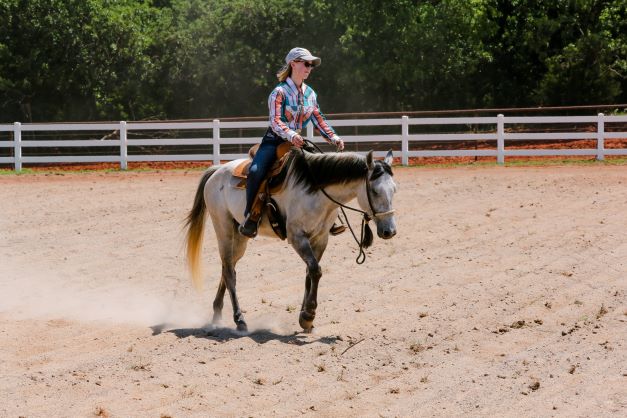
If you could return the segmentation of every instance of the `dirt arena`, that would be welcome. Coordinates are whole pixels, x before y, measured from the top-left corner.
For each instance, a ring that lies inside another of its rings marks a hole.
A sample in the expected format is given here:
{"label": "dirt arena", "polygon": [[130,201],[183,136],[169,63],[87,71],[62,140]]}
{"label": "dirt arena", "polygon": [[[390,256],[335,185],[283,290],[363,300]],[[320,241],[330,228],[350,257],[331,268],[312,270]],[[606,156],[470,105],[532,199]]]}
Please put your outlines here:
{"label": "dirt arena", "polygon": [[318,312],[313,335],[298,334],[298,312],[304,288],[304,265],[286,243],[261,237],[253,241],[238,268],[239,299],[252,332],[243,336],[234,331],[227,296],[223,328],[207,326],[221,267],[209,223],[203,258],[206,280],[203,294],[193,291],[184,263],[182,221],[192,202],[200,171],[0,175],[0,417],[100,416],[107,417],[274,416],[526,416],[597,417],[627,416],[627,166],[584,166],[580,167],[394,168],[399,190],[395,202],[399,235],[390,241],[376,240],[365,264],[355,265],[356,246],[348,234],[332,238],[323,260]]}

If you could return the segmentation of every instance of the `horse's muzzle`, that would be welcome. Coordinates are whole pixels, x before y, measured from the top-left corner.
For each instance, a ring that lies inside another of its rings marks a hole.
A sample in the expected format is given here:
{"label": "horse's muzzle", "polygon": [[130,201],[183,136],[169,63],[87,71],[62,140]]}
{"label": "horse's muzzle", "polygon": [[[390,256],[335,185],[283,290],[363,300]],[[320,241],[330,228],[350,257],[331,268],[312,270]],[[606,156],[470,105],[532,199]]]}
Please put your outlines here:
{"label": "horse's muzzle", "polygon": [[394,217],[387,217],[380,220],[378,219],[376,220],[377,232],[378,237],[382,239],[390,239],[396,235],[397,231],[396,227],[396,223]]}
{"label": "horse's muzzle", "polygon": [[395,236],[397,232],[396,233],[396,229],[384,229],[378,233],[379,237],[383,239],[389,239]]}
{"label": "horse's muzzle", "polygon": [[393,221],[389,223],[385,223],[377,225],[377,234],[379,238],[388,239],[392,238],[396,233],[396,224],[395,226]]}

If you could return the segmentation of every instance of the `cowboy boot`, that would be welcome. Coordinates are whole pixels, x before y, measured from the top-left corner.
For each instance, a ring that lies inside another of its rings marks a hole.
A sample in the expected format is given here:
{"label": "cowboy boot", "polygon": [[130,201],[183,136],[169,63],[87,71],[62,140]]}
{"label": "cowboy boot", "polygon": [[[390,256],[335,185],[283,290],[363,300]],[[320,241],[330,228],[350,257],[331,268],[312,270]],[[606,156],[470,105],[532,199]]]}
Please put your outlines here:
{"label": "cowboy boot", "polygon": [[266,195],[262,190],[266,190],[267,180],[264,180],[259,187],[259,191],[256,195],[249,213],[246,217],[244,223],[239,226],[238,230],[240,234],[253,239],[257,234],[258,225],[261,218]]}
{"label": "cowboy boot", "polygon": [[249,238],[255,238],[257,234],[258,225],[258,221],[252,219],[251,215],[247,215],[245,222],[239,226],[238,230],[240,234],[245,236]]}
{"label": "cowboy boot", "polygon": [[346,226],[342,224],[338,225],[338,224],[334,222],[334,223],[330,229],[330,234],[334,236],[338,235],[342,233],[346,230]]}

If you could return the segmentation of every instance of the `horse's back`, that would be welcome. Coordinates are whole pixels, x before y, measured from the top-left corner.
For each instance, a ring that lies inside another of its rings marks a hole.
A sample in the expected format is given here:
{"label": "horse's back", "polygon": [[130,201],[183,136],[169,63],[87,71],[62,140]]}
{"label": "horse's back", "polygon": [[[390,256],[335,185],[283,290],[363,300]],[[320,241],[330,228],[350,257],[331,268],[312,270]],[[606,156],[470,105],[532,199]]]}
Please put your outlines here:
{"label": "horse's back", "polygon": [[[221,165],[206,183],[204,192],[205,202],[214,224],[230,224],[233,220],[241,224],[244,220],[244,212],[246,204],[246,190],[237,187],[242,179],[234,176],[235,169],[246,159],[238,159]],[[303,187],[292,182],[288,178],[283,188],[272,196],[276,202],[282,215],[294,219],[308,231],[312,231],[320,228],[327,229],[335,215],[320,209],[320,198],[313,194],[307,193]],[[261,219],[258,231],[259,235],[272,237],[276,237],[264,213]],[[323,207],[327,202],[325,197]]]}

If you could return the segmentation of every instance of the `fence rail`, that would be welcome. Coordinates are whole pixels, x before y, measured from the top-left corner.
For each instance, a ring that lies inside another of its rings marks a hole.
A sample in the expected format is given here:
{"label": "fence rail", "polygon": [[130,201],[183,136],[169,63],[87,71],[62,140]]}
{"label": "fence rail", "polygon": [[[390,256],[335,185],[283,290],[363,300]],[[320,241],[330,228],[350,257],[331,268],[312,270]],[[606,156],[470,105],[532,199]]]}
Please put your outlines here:
{"label": "fence rail", "polygon": [[[627,122],[627,116],[608,116],[601,113],[595,116],[551,116],[523,117],[498,115],[494,117],[447,117],[411,118],[404,116],[399,118],[328,120],[333,127],[399,127],[399,132],[391,134],[341,135],[345,143],[390,143],[395,157],[400,157],[403,165],[408,165],[410,157],[495,157],[498,164],[503,164],[507,156],[593,156],[602,161],[606,155],[627,155],[627,148],[605,148],[605,139],[627,139],[627,132],[612,130],[605,132],[608,125]],[[0,148],[13,148],[13,156],[0,156],[0,164],[13,164],[16,171],[20,171],[24,163],[74,163],[117,162],[122,170],[127,169],[129,162],[168,161],[211,161],[216,165],[222,161],[247,157],[246,153],[221,153],[221,145],[245,145],[257,143],[261,136],[237,137],[222,137],[222,130],[264,128],[269,124],[265,121],[234,121],[222,122],[218,119],[208,122],[149,122],[87,123],[31,124],[14,123],[0,125],[0,133],[7,132],[12,139],[0,141]],[[507,141],[559,141],[580,139],[596,140],[596,147],[585,149],[524,149],[506,148]],[[114,132],[117,139],[49,140],[23,140],[22,134],[28,132],[44,132],[60,134],[64,132],[91,132],[95,131]],[[104,155],[94,155],[88,151],[85,155],[24,155],[24,149],[41,148],[62,148],[66,147],[87,148],[109,147],[117,151]],[[411,150],[412,144],[441,142],[486,141],[497,142],[492,149],[459,149]],[[151,146],[199,146],[203,151],[193,154],[129,154],[129,148]],[[129,139],[129,132],[157,131],[188,131],[204,133],[203,137],[183,138],[167,138]],[[546,132],[545,126],[557,124],[585,124],[596,127],[594,132]],[[447,126],[465,126],[465,133],[410,133],[410,128],[440,127]],[[315,135],[311,123],[306,132],[307,139],[316,143],[324,142],[322,137]],[[516,125],[533,126],[537,132],[516,132]],[[377,151],[374,156],[384,156],[385,152]],[[482,132],[476,132],[478,126],[484,127]]]}

